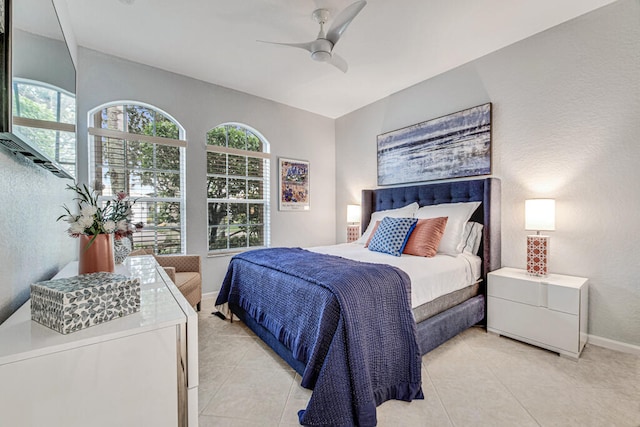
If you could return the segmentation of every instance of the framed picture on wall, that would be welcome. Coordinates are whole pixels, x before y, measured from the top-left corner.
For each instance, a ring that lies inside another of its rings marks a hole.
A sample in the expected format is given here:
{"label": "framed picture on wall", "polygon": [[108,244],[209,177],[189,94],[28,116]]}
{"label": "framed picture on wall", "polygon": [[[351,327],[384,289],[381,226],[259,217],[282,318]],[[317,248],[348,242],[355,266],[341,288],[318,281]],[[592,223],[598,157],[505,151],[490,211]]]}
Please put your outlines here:
{"label": "framed picture on wall", "polygon": [[478,106],[379,135],[377,139],[378,185],[389,185],[491,174],[491,102]]}
{"label": "framed picture on wall", "polygon": [[285,158],[278,158],[279,168],[279,210],[284,211],[307,211],[310,209],[309,196],[309,161],[297,160]]}

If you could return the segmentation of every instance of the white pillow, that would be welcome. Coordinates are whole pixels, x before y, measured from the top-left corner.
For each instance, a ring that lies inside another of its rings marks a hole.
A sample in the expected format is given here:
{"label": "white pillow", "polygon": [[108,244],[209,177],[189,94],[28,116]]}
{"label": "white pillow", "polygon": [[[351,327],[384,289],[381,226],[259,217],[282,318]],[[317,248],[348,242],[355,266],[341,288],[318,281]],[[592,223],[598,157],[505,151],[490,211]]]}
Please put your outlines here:
{"label": "white pillow", "polygon": [[483,225],[479,223],[468,221],[465,225],[462,241],[462,251],[470,253],[477,256],[482,236]]}
{"label": "white pillow", "polygon": [[438,248],[438,252],[446,254],[456,255],[462,252],[462,242],[465,225],[473,213],[481,203],[479,202],[465,202],[461,203],[441,204],[440,205],[424,206],[417,210],[415,217],[419,219],[425,219],[441,217],[448,217],[445,231]]}
{"label": "white pillow", "polygon": [[408,218],[413,218],[419,207],[418,202],[414,202],[406,206],[399,208],[381,211],[379,211],[372,213],[370,221],[367,228],[361,237],[355,243],[365,244],[368,240],[377,221],[381,221],[384,217],[401,218],[407,217]]}

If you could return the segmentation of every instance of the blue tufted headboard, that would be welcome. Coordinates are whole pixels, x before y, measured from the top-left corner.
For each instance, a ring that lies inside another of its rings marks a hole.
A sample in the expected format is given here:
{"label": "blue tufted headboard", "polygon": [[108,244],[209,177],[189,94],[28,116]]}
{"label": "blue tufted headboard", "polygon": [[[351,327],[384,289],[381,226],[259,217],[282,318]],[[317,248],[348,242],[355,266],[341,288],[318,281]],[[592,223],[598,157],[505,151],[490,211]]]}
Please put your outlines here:
{"label": "blue tufted headboard", "polygon": [[421,206],[449,203],[477,201],[483,202],[473,215],[470,220],[484,224],[480,255],[483,260],[482,276],[486,284],[486,276],[488,272],[498,269],[501,265],[500,215],[501,209],[500,205],[501,193],[500,180],[496,178],[487,178],[470,180],[399,187],[382,188],[362,191],[362,230],[365,230],[369,223],[372,212],[402,207],[415,201]]}

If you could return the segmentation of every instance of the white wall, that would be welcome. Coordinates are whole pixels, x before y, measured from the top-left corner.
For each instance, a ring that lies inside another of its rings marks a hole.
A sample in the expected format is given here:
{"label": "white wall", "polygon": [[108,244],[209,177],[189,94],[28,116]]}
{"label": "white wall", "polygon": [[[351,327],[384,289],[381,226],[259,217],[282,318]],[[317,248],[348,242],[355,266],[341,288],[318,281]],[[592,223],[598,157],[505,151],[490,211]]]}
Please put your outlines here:
{"label": "white wall", "polygon": [[52,0],[61,29],[74,66],[77,68],[78,58],[78,47],[76,38],[74,33],[69,15],[68,5],[67,0]]}
{"label": "white wall", "polygon": [[[79,179],[87,180],[87,113],[95,107],[111,101],[128,100],[150,104],[170,114],[185,128],[188,142],[186,158],[186,195],[187,253],[202,255],[204,275],[203,293],[219,290],[230,256],[207,258],[206,172],[205,135],[208,130],[224,122],[238,122],[246,124],[260,132],[269,142],[272,156],[271,165],[271,246],[311,246],[335,243],[335,133],[333,120],[250,95],[85,49],[80,47],[78,54],[78,103]],[[280,212],[277,208],[277,160],[279,156],[310,161],[310,212]]]}
{"label": "white wall", "polygon": [[0,261],[0,276],[2,280],[0,287],[0,324],[23,304],[30,297],[30,284],[49,279],[75,257],[77,241],[66,234],[66,222],[56,222],[56,218],[64,213],[62,205],[71,203],[73,194],[64,188],[70,180],[59,178],[20,155],[14,155],[4,148],[0,148]]}
{"label": "white wall", "polygon": [[400,92],[338,119],[336,123],[337,211],[337,241],[345,241],[346,205],[359,200],[361,188],[376,188],[376,135],[487,102],[493,102],[492,175],[502,179],[502,266],[525,268],[525,263],[524,199],[534,197],[551,197],[557,200],[556,231],[551,233],[550,271],[591,278],[589,334],[640,346],[640,251],[634,245],[639,233],[640,192],[637,187],[640,175],[640,0],[623,0],[578,18]]}
{"label": "white wall", "polygon": [[13,33],[13,60],[12,64],[13,76],[47,83],[66,90],[71,93],[75,93],[75,71],[72,64],[67,47],[63,41],[40,36],[16,29]]}

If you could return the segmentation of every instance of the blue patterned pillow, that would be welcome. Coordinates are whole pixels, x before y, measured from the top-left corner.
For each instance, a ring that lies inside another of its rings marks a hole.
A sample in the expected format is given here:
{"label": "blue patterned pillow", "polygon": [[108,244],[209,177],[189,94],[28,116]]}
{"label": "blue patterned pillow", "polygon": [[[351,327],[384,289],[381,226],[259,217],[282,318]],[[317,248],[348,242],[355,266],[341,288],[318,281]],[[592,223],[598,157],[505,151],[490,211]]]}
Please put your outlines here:
{"label": "blue patterned pillow", "polygon": [[396,256],[401,256],[401,255],[410,235],[417,223],[417,219],[413,218],[398,218],[384,217],[380,223],[368,247],[369,250],[379,252],[390,254]]}

